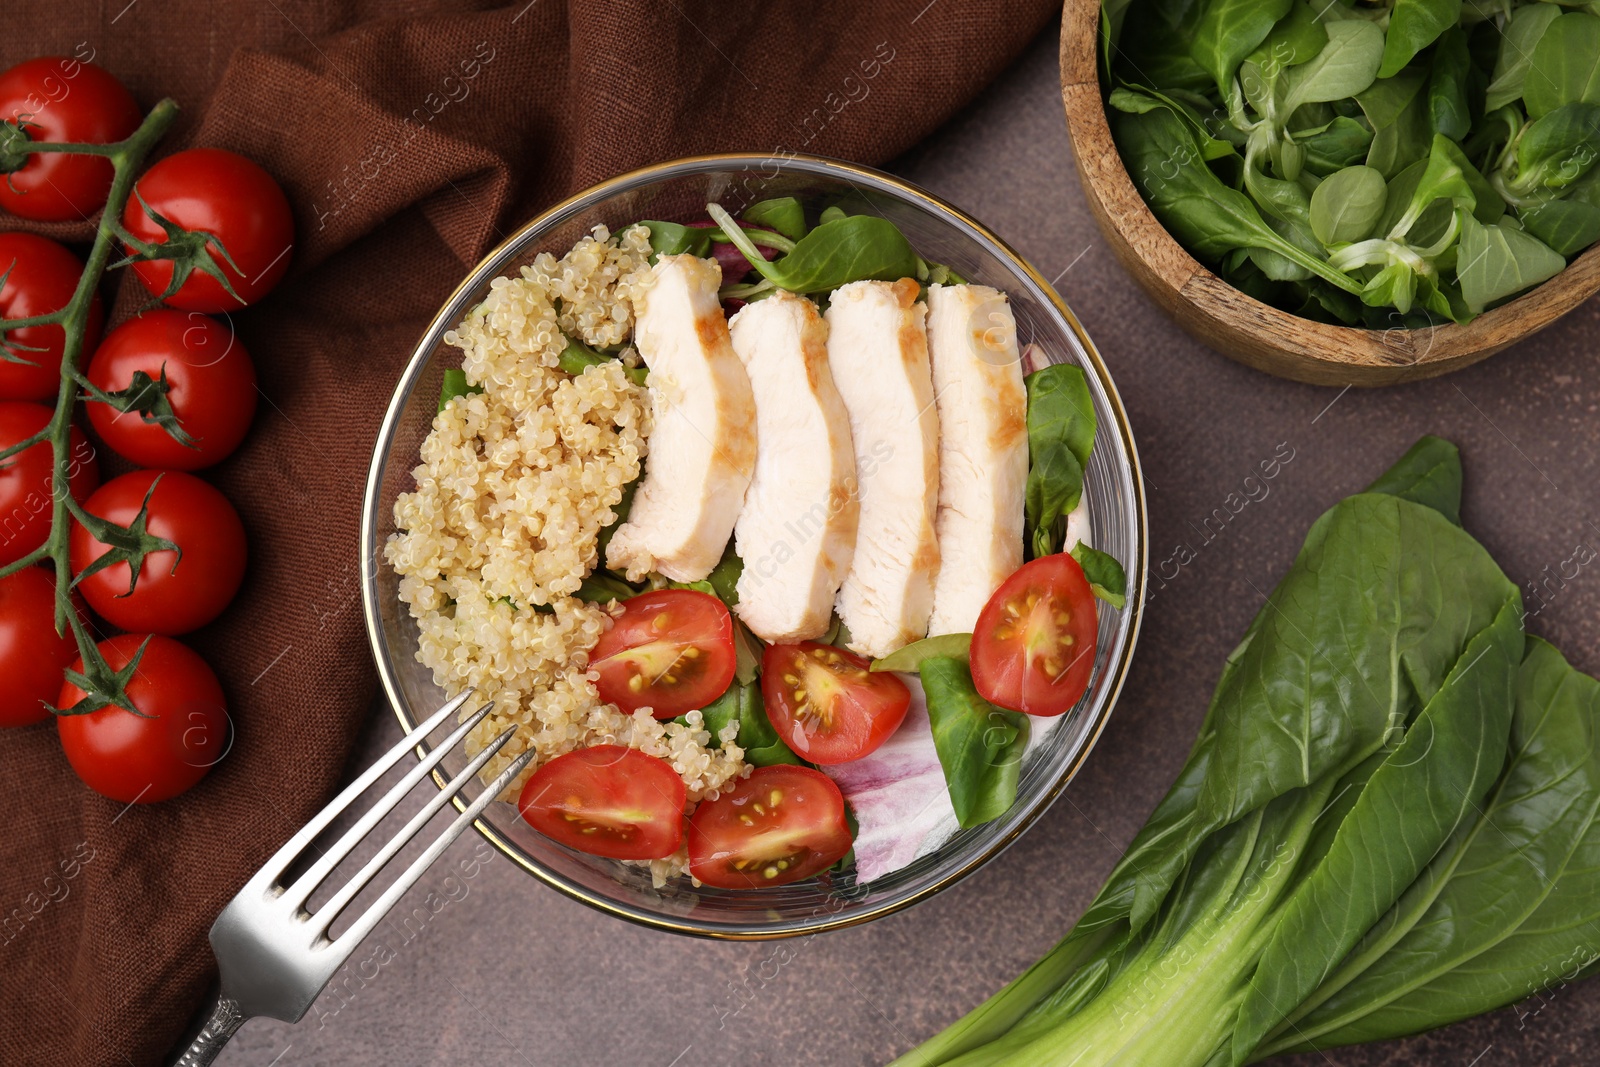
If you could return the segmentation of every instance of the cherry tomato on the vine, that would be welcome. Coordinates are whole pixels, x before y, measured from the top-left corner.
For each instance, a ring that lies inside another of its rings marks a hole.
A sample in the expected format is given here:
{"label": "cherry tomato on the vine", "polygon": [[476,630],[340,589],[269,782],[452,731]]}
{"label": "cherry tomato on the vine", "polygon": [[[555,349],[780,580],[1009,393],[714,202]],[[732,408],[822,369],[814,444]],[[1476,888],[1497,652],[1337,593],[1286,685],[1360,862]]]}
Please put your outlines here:
{"label": "cherry tomato on the vine", "polygon": [[[200,656],[174,639],[152,635],[124,691],[140,715],[111,704],[93,712],[57,716],[58,733],[70,765],[85,784],[104,796],[126,803],[152,803],[175,796],[194,786],[226,754],[232,742],[224,694],[215,674]],[[148,635],[124,634],[99,642],[98,649],[113,671],[121,671],[138,651]],[[85,697],[84,691],[69,682],[61,684],[57,706],[68,710]],[[73,670],[82,671],[82,660],[75,660]]]}
{"label": "cherry tomato on the vine", "polygon": [[[28,141],[95,143],[114,143],[131,135],[141,123],[140,109],[129,92],[114,76],[99,67],[72,57],[39,57],[17,65],[0,74],[0,119],[23,133]],[[25,144],[18,138],[8,147],[0,147],[0,158],[18,168],[0,177],[0,207],[21,218],[42,221],[73,221],[89,218],[105,205],[113,176],[112,161],[102,156],[60,153],[25,153]],[[6,146],[8,131],[0,129],[0,146]]]}
{"label": "cherry tomato on the vine", "polygon": [[[21,319],[59,311],[71,300],[85,265],[69,250],[48,238],[21,232],[0,232],[0,274],[5,277],[0,289],[0,318]],[[60,386],[60,369],[66,333],[60,325],[39,325],[6,332],[2,342],[15,361],[0,358],[0,400],[46,400],[55,396]],[[100,298],[96,294],[91,301],[82,350],[90,352],[100,335],[104,316]]]}
{"label": "cherry tomato on the vine", "polygon": [[[70,627],[58,634],[55,628],[56,583],[52,572],[34,565],[0,579],[0,679],[0,727],[23,726],[50,718],[50,705],[60,693],[64,669],[77,658],[78,650]],[[75,609],[83,616],[75,595]]]}
{"label": "cherry tomato on the vine", "polygon": [[149,493],[146,532],[180,546],[181,556],[169,549],[146,554],[133,592],[129,594],[130,568],[127,562],[116,562],[82,578],[85,570],[109,550],[82,525],[74,522],[69,546],[72,569],[82,593],[95,612],[120,629],[169,635],[183,634],[214,620],[229,604],[242,582],[247,555],[243,523],[222,493],[199,478],[183,472],[140,470],[110,480],[83,503],[86,512],[127,528],[133,522]]}
{"label": "cherry tomato on the vine", "polygon": [[[0,463],[0,566],[16,561],[45,543],[50,532],[54,499],[52,489],[53,456],[49,440],[43,440]],[[18,444],[44,429],[51,420],[52,410],[38,403],[0,400],[0,450]],[[67,465],[68,483],[73,497],[82,502],[100,482],[95,452],[85,435],[74,426],[70,431]]]}
{"label": "cherry tomato on the vine", "polygon": [[154,384],[165,374],[167,386],[166,400],[191,443],[183,444],[157,422],[147,421],[136,411],[122,412],[106,403],[90,402],[86,406],[91,426],[114,451],[139,465],[192,471],[215,464],[233,452],[247,432],[256,406],[256,378],[250,357],[227,324],[196,312],[156,309],[130,319],[109,333],[89,362],[87,376],[92,384],[107,393],[128,389],[136,372],[142,371]]}
{"label": "cherry tomato on the vine", "polygon": [[[136,260],[131,266],[145,288],[174,308],[209,313],[235,310],[259,300],[277,284],[289,266],[293,241],[293,219],[288,199],[274,179],[257,164],[243,156],[218,148],[195,148],[179,152],[159,162],[137,181],[123,213],[123,226],[138,240],[160,244],[179,243],[179,259]],[[215,276],[195,268],[172,295],[164,296],[173,279],[176,261],[188,265],[207,254],[227,279],[238,299],[228,293]],[[149,209],[189,233],[171,238],[140,202],[140,197]]]}

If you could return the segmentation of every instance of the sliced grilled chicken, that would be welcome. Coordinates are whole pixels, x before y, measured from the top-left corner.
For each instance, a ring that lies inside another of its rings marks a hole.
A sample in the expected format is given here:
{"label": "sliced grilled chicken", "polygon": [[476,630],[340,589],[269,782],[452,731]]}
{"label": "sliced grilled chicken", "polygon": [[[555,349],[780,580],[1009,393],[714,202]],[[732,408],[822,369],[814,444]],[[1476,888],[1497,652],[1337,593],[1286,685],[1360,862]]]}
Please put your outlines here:
{"label": "sliced grilled chicken", "polygon": [[1025,483],[1028,469],[1025,390],[1013,314],[1004,294],[990,287],[973,285],[932,286],[928,294],[928,341],[941,433],[939,455],[940,482],[937,533],[942,564],[935,585],[929,634],[971,632],[982,607],[1004,580],[1022,564]]}
{"label": "sliced grilled chicken", "polygon": [[784,291],[745,307],[729,321],[733,347],[746,368],[755,398],[757,450],[755,469],[735,529],[735,548],[745,564],[737,586],[737,614],[758,637],[773,644],[819,637],[828,630],[836,593],[850,566],[856,535],[859,504],[853,491],[856,467],[849,418],[829,368],[826,326],[811,300]]}
{"label": "sliced grilled chicken", "polygon": [[925,306],[916,302],[918,285],[908,278],[893,283],[873,281],[851,283],[833,293],[827,314],[829,363],[848,412],[855,448],[855,475],[860,512],[854,559],[838,596],[838,613],[849,633],[851,650],[878,658],[926,635],[940,557],[934,524],[939,492],[939,426],[924,327]]}
{"label": "sliced grilled chicken", "polygon": [[715,261],[678,254],[660,257],[651,274],[651,283],[636,308],[635,344],[648,367],[653,419],[645,471],[625,523],[616,530],[607,548],[607,564],[635,580],[654,570],[680,582],[703,580],[720,559],[740,511],[756,457],[756,409],[749,379],[733,348],[717,292],[721,272]]}

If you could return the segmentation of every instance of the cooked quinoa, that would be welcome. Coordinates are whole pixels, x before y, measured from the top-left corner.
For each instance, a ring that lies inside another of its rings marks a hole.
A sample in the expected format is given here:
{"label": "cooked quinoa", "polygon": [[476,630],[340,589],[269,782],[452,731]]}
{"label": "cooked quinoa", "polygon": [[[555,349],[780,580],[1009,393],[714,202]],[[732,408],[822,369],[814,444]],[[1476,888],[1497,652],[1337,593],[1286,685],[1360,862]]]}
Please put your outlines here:
{"label": "cooked quinoa", "polygon": [[[401,579],[399,593],[421,631],[416,657],[452,697],[469,686],[496,707],[467,738],[468,752],[476,752],[511,725],[519,730],[484,770],[486,780],[530,747],[539,753],[513,785],[510,797],[540,765],[565,752],[597,744],[623,744],[668,761],[682,777],[691,803],[716,796],[721,786],[748,772],[730,724],[717,748],[693,711],[687,725],[656,721],[645,709],[629,715],[598,700],[587,656],[612,619],[604,608],[572,597],[598,560],[597,535],[613,521],[625,487],[639,476],[650,426],[650,396],[623,373],[634,352],[574,377],[556,367],[567,335],[599,348],[623,344],[631,338],[634,302],[648,282],[649,232],[638,226],[614,238],[601,226],[558,260],[546,252],[516,278],[496,278],[487,297],[445,340],[462,351],[465,377],[484,391],[454,398],[436,417],[414,473],[416,488],[395,501],[396,529],[384,551]],[[651,864],[658,883],[684,870],[682,855]]]}

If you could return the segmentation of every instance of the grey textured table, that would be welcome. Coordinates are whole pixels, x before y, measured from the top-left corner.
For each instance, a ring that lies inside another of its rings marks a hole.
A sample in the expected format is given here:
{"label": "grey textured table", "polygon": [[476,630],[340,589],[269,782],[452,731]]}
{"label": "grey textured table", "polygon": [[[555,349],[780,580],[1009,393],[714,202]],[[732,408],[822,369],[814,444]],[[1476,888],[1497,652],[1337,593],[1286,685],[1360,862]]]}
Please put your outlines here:
{"label": "grey textured table", "polygon": [[[1121,272],[1095,228],[1076,184],[1060,106],[1053,29],[974,106],[893,169],[981,217],[1055,281],[1099,345],[1127,404],[1148,478],[1153,565],[1187,543],[1195,555],[1151,599],[1129,686],[1093,758],[1063,799],[1016,846],[965,882],[914,909],[867,926],[795,942],[717,944],[648,931],[602,916],[539,885],[473,836],[458,842],[339,977],[299,1027],[259,1019],[246,1027],[219,1062],[230,1067],[468,1063],[603,1065],[882,1064],[957,1017],[1037,958],[1070,926],[1180,766],[1224,659],[1321,510],[1374,477],[1421,433],[1440,433],[1461,444],[1467,468],[1466,523],[1519,583],[1541,582],[1582,543],[1600,548],[1597,508],[1600,378],[1593,354],[1600,303],[1591,303],[1527,344],[1449,379],[1373,392],[1316,388],[1278,381],[1229,362],[1186,337]],[[1296,1064],[1571,1065],[1592,1063],[1600,1026],[1600,982],[1589,982],[1427,1038],[1288,1061]],[[1530,628],[1556,642],[1581,669],[1600,672],[1600,576],[1589,569],[1568,583],[1550,582]],[[1293,453],[1269,488],[1208,541],[1199,525],[1263,458]],[[386,708],[377,708],[363,745],[373,755],[399,734]]]}

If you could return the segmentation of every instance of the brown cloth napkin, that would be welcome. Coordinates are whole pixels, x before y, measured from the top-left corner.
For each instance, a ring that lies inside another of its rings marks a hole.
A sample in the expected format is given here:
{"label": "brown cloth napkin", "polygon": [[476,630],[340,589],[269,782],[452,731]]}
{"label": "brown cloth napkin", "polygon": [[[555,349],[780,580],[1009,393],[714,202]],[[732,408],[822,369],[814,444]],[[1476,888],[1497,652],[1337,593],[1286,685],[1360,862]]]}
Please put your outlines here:
{"label": "brown cloth napkin", "polygon": [[[240,883],[329,797],[375,690],[359,610],[358,511],[371,446],[394,381],[427,320],[471,265],[520,222],[567,193],[649,162],[708,151],[799,151],[878,163],[903,151],[946,119],[1009,63],[1057,9],[1053,0],[721,3],[693,0],[521,1],[491,10],[454,2],[264,0],[7,0],[0,68],[43,53],[89,57],[121,78],[144,107],[172,95],[185,115],[159,152],[200,144],[234,149],[262,163],[285,188],[295,209],[298,241],[289,278],[266,300],[233,319],[255,361],[262,395],[254,427],[241,452],[206,475],[230,496],[251,534],[248,580],[223,619],[189,639],[223,677],[238,738],[232,752],[194,791],[169,802],[128,808],[89,792],[71,773],[50,723],[0,734],[0,809],[10,814],[0,853],[0,1064],[143,1064],[161,1062],[215,975],[205,932]],[[87,224],[31,228],[73,241],[92,233]],[[125,291],[116,305],[126,314],[137,295]]]}

